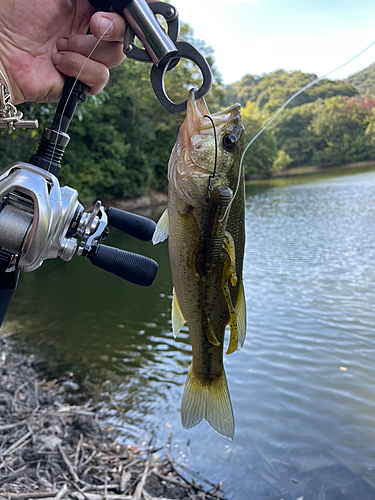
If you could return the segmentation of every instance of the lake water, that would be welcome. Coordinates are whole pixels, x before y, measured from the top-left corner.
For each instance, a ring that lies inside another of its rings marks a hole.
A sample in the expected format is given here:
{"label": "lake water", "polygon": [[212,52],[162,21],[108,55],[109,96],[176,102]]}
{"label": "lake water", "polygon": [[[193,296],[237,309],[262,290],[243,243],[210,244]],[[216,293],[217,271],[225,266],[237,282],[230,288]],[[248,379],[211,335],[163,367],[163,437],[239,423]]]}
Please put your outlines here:
{"label": "lake water", "polygon": [[179,412],[184,383],[191,359],[191,352],[186,328],[175,341],[171,332],[170,315],[171,282],[166,243],[154,247],[113,231],[108,243],[151,256],[159,262],[160,270],[155,284],[148,290],[128,284],[93,267],[87,260],[77,257],[70,263],[47,261],[40,270],[29,275],[24,274],[4,327],[12,332],[36,353],[50,376],[65,373],[68,383],[70,374],[84,387],[93,386],[107,394],[106,414],[109,422],[121,432],[121,438],[129,442],[147,440],[155,434],[160,443],[166,443],[171,432],[174,456],[214,482],[223,481],[224,490],[231,500],[285,499],[364,500],[375,498],[375,172],[295,181],[279,185],[268,183],[247,187],[246,220],[245,288],[248,314],[247,337],[243,350],[226,357],[225,364],[236,420],[236,433],[233,443],[220,437],[203,422],[189,432],[182,429]]}

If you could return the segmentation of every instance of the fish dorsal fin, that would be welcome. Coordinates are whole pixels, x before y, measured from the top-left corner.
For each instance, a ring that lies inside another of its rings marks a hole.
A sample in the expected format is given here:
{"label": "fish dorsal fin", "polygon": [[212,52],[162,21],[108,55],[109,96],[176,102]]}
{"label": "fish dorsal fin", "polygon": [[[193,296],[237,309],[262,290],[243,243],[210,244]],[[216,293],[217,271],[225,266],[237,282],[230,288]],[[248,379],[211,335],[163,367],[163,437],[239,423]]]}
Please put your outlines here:
{"label": "fish dorsal fin", "polygon": [[174,337],[176,338],[181,329],[184,325],[186,321],[181,311],[178,301],[176,293],[174,287],[173,289],[172,314],[172,329]]}
{"label": "fish dorsal fin", "polygon": [[244,290],[243,283],[240,282],[238,295],[235,307],[237,315],[238,342],[238,347],[241,348],[244,344],[246,333],[246,306]]}
{"label": "fish dorsal fin", "polygon": [[168,238],[169,230],[169,218],[168,209],[166,209],[161,216],[158,222],[157,223],[154,234],[152,239],[152,243],[155,245],[163,241]]}

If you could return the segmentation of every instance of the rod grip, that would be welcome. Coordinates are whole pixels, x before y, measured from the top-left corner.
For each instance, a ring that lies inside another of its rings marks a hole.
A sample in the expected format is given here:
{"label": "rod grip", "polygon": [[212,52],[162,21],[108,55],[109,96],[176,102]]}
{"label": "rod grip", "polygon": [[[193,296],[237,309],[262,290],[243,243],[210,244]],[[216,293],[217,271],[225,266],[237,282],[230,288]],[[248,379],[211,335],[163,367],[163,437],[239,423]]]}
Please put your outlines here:
{"label": "rod grip", "polygon": [[158,271],[158,264],[150,258],[137,254],[105,245],[100,244],[96,247],[95,251],[87,256],[93,265],[113,274],[132,283],[143,286],[150,286],[153,282]]}
{"label": "rod grip", "polygon": [[19,275],[19,271],[17,270],[10,273],[6,273],[0,270],[0,328],[11,302],[17,287]]}
{"label": "rod grip", "polygon": [[152,239],[156,225],[154,221],[145,217],[111,207],[107,210],[108,224],[134,237],[143,241],[149,241]]}
{"label": "rod grip", "polygon": [[89,0],[89,2],[93,7],[98,9],[101,10],[107,11],[111,9],[112,5],[110,0]]}
{"label": "rod grip", "polygon": [[89,0],[89,3],[95,8],[102,10],[108,10],[113,6],[114,9],[120,14],[123,10],[125,8],[130,4],[132,0]]}

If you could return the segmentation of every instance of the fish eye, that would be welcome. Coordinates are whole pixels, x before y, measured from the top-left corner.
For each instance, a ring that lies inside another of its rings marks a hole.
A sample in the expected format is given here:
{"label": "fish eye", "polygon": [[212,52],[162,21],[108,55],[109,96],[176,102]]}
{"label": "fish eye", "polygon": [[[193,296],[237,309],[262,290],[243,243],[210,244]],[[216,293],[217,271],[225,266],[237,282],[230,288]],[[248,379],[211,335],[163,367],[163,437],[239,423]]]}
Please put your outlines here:
{"label": "fish eye", "polygon": [[222,137],[221,143],[224,149],[230,152],[234,150],[237,144],[237,138],[233,134],[227,133]]}

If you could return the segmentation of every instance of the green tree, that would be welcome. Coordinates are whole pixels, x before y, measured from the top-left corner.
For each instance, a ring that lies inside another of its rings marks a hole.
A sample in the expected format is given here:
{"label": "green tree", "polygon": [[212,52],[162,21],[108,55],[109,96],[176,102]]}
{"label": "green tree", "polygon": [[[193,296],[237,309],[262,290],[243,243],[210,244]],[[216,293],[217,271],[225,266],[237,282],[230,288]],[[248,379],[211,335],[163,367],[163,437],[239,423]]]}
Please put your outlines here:
{"label": "green tree", "polygon": [[375,62],[366,68],[350,76],[346,81],[348,83],[356,88],[360,94],[364,95],[368,95],[375,96]]}
{"label": "green tree", "polygon": [[[224,102],[228,105],[238,100],[244,107],[248,100],[256,102],[259,108],[266,110],[270,115],[278,109],[289,99],[304,87],[317,79],[316,74],[310,74],[299,71],[288,72],[280,69],[271,73],[259,76],[249,75],[245,75],[240,82],[233,84],[229,87],[229,95]],[[358,93],[354,87],[346,82],[323,79],[299,94],[289,105],[290,108],[300,106],[307,103],[313,102],[319,98],[326,98],[338,95],[347,96],[352,96]]]}
{"label": "green tree", "polygon": [[272,171],[278,171],[285,170],[292,162],[292,160],[289,155],[282,150],[278,150],[272,166]]}
{"label": "green tree", "polygon": [[[276,155],[276,141],[274,136],[269,130],[265,130],[253,143],[248,150],[245,156],[244,161],[245,174],[264,173],[268,174],[272,170],[272,166]],[[242,112],[242,118],[245,129],[245,146],[249,143],[262,128],[262,119],[258,108],[256,104],[249,101],[248,102]]]}

